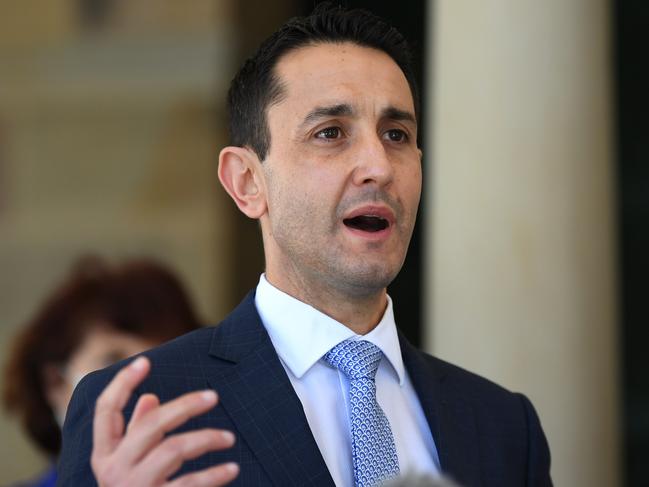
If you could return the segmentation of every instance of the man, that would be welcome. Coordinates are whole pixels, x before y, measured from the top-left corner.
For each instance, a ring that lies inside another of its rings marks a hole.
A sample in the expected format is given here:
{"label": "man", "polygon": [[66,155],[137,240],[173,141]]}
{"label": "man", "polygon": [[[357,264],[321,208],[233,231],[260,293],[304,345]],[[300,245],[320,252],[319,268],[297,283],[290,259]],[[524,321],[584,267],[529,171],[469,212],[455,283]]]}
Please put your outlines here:
{"label": "man", "polygon": [[509,392],[481,378],[415,350],[396,330],[387,288],[402,266],[413,228],[421,190],[421,153],[417,146],[417,93],[403,36],[371,14],[323,6],[307,18],[291,20],[265,42],[234,78],[229,96],[232,145],[220,152],[219,179],[242,213],[260,221],[267,268],[257,288],[219,326],[187,335],[151,351],[120,370],[120,365],[86,377],[77,390],[66,421],[60,485],[106,485],[226,485],[263,485],[368,486],[409,471],[436,475],[445,472],[467,486],[550,486],[548,446],[533,408],[525,397]]}

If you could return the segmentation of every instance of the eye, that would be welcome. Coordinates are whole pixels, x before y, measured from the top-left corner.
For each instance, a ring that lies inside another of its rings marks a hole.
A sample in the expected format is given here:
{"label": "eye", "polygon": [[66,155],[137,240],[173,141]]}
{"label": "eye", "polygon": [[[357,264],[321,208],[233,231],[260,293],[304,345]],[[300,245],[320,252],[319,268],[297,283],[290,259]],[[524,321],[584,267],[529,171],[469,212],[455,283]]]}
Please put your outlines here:
{"label": "eye", "polygon": [[314,137],[321,139],[337,139],[341,137],[342,133],[341,129],[338,127],[328,127],[321,130],[316,133]]}
{"label": "eye", "polygon": [[402,130],[398,129],[391,129],[387,131],[386,131],[385,135],[388,139],[389,140],[393,142],[405,142],[408,140],[408,136],[406,132]]}

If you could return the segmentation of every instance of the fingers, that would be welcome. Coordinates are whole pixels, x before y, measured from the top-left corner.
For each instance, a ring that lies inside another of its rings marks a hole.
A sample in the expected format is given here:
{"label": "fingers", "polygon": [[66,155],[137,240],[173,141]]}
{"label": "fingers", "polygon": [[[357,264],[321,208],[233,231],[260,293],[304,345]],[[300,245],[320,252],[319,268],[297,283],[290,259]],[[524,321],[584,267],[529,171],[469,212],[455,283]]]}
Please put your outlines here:
{"label": "fingers", "polygon": [[150,450],[163,440],[165,434],[185,423],[188,419],[204,413],[216,405],[218,397],[214,391],[206,390],[186,394],[148,412],[139,418],[129,429],[123,440],[115,452],[116,460],[123,465],[134,465]]}
{"label": "fingers", "polygon": [[143,394],[136,403],[126,434],[122,411],[135,389],[144,379],[150,371],[150,362],[145,357],[140,357],[118,372],[99,397],[96,404],[93,427],[94,436],[91,463],[98,482],[101,486],[124,485],[164,485],[172,487],[207,486],[219,486],[227,484],[238,475],[239,467],[235,464],[223,464],[167,482],[166,479],[179,469],[186,460],[198,457],[207,452],[231,447],[234,443],[234,435],[228,432],[211,429],[187,432],[165,438],[165,434],[181,425],[191,418],[204,413],[217,404],[217,394],[211,390],[189,393],[160,406],[160,401],[154,394]]}
{"label": "fingers", "polygon": [[235,463],[227,463],[195,473],[185,475],[163,485],[166,487],[220,487],[225,485],[235,479],[239,472],[239,466]]}
{"label": "fingers", "polygon": [[196,458],[209,451],[220,450],[231,447],[235,441],[235,437],[231,432],[211,429],[205,429],[186,433],[174,435],[167,438],[146,456],[137,466],[134,479],[134,485],[144,485],[145,481],[153,481],[153,485],[159,485],[176,472],[186,460]]}
{"label": "fingers", "polygon": [[150,369],[150,363],[146,357],[139,357],[117,373],[117,374],[98,398],[96,405],[93,426],[93,454],[100,456],[110,454],[120,442],[124,429],[124,420],[121,411],[128,401],[133,391],[147,375]]}
{"label": "fingers", "polygon": [[158,397],[153,394],[148,393],[142,395],[138,400],[132,414],[131,419],[127,428],[128,432],[133,426],[135,424],[150,411],[151,411],[158,407],[160,404]]}

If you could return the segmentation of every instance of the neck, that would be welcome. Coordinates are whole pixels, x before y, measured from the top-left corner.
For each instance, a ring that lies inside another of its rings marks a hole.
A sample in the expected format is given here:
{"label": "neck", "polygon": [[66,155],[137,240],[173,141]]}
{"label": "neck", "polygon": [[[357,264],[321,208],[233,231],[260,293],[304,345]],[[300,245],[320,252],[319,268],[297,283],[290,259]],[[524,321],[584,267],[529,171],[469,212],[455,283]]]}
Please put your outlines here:
{"label": "neck", "polygon": [[383,317],[387,304],[387,296],[385,288],[373,293],[355,295],[331,288],[320,282],[315,283],[309,282],[305,279],[288,278],[284,276],[280,276],[267,270],[266,278],[273,286],[316,309],[348,327],[355,333],[359,335],[365,335],[374,329]]}

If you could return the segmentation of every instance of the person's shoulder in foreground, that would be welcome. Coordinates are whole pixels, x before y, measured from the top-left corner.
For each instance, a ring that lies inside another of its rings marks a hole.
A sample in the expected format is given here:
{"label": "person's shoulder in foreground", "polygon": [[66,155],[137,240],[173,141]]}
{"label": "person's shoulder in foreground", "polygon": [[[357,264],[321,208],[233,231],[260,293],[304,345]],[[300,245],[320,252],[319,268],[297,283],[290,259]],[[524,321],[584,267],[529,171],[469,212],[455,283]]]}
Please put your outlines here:
{"label": "person's shoulder in foreground", "polygon": [[[179,426],[169,433],[187,432],[209,427],[233,431],[237,438],[235,447],[218,452],[212,452],[185,463],[176,475],[199,471],[211,465],[234,461],[241,466],[240,476],[231,484],[245,486],[272,485],[333,485],[319,456],[297,397],[283,371],[281,364],[256,311],[251,293],[229,317],[216,327],[197,330],[145,353],[153,365],[150,374],[137,389],[124,409],[126,424],[131,419],[135,405],[144,394],[155,394],[163,402],[172,400],[188,392],[212,388],[220,392],[218,407]],[[457,480],[461,486],[550,486],[550,458],[547,443],[534,408],[525,396],[511,392],[484,378],[420,351],[400,337],[404,362],[418,393],[437,446],[443,473]],[[90,462],[94,407],[97,398],[126,361],[89,375],[79,384],[66,419],[62,460],[59,466],[59,485],[96,485]]]}

